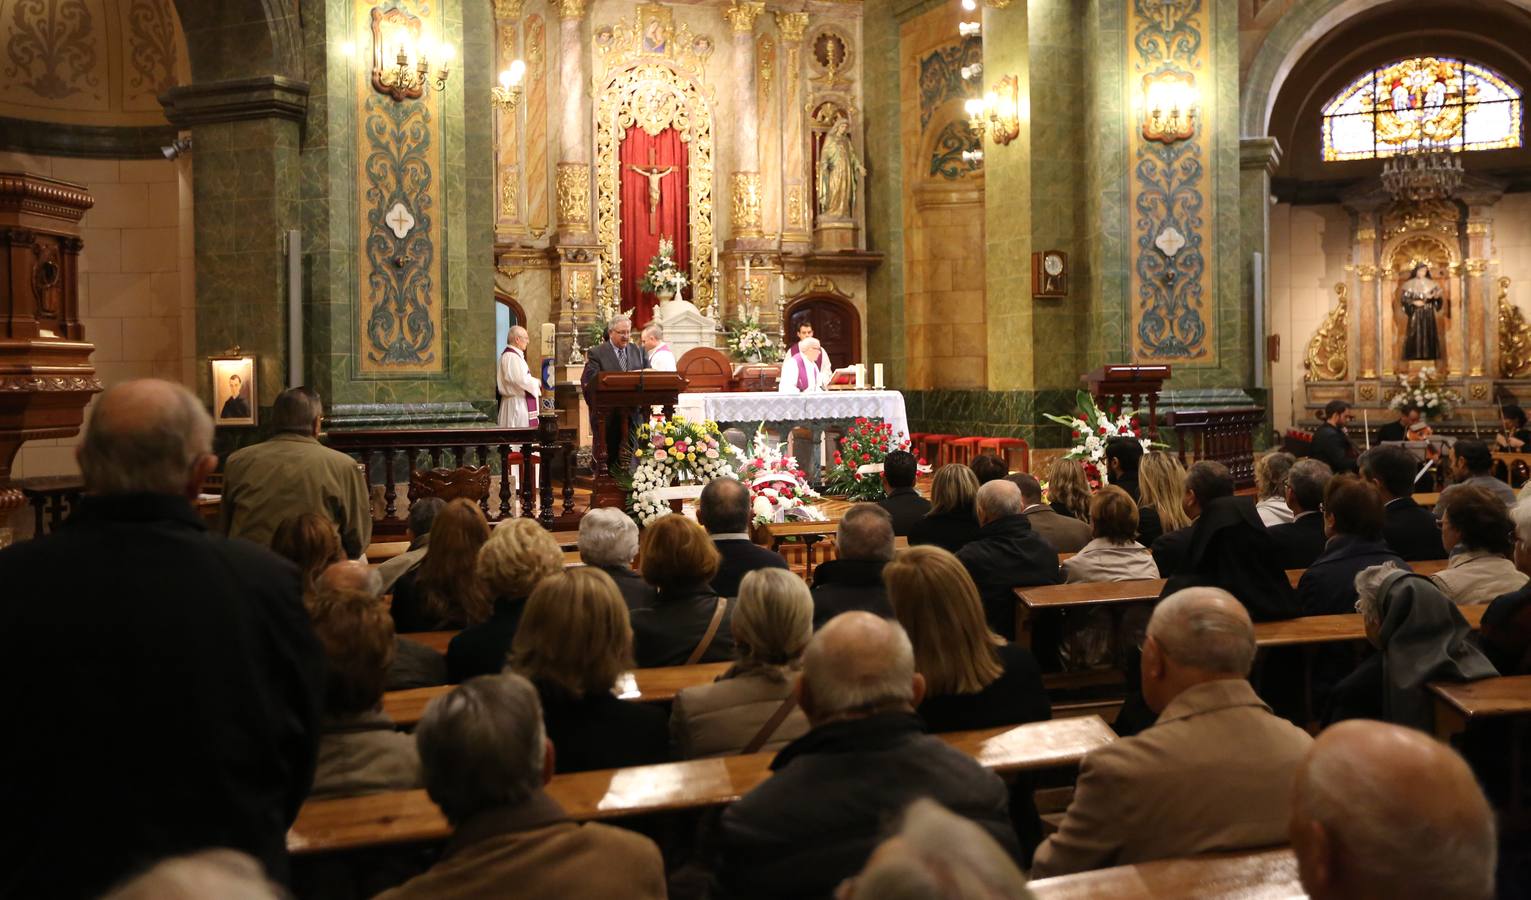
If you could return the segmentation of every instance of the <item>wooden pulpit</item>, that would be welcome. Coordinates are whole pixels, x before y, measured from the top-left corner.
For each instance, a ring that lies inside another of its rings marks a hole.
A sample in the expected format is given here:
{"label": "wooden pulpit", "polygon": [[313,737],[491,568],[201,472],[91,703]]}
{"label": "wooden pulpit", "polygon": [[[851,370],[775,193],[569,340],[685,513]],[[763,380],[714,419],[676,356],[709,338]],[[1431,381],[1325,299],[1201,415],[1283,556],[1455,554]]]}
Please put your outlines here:
{"label": "wooden pulpit", "polygon": [[[592,507],[625,506],[625,494],[610,475],[610,466],[614,463],[620,465],[620,460],[609,459],[612,448],[621,449],[627,441],[633,422],[635,411],[645,418],[652,406],[661,406],[666,416],[672,416],[678,396],[689,384],[688,379],[675,372],[640,370],[634,371],[600,373],[588,396],[592,422],[592,468],[594,476]],[[608,428],[623,428],[623,433],[615,439],[608,439]]]}
{"label": "wooden pulpit", "polygon": [[1127,365],[1110,364],[1099,367],[1081,378],[1087,385],[1090,393],[1097,401],[1114,400],[1119,404],[1135,409],[1146,402],[1148,413],[1146,425],[1147,436],[1154,439],[1158,438],[1157,401],[1164,382],[1170,379],[1171,371],[1169,365]]}
{"label": "wooden pulpit", "polygon": [[83,186],[29,174],[0,171],[0,511],[20,507],[25,501],[22,493],[10,480],[11,467],[22,443],[31,439],[70,437],[79,432],[85,407],[102,386],[89,359],[94,346],[86,342],[78,308],[80,220],[94,202]]}

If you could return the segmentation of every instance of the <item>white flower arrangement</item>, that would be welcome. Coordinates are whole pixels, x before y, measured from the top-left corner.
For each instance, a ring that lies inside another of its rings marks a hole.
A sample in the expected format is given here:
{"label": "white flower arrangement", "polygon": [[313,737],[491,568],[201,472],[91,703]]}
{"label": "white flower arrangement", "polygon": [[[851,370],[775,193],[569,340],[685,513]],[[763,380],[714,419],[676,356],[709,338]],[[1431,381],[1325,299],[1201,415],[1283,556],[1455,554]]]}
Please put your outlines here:
{"label": "white flower arrangement", "polygon": [[728,352],[734,360],[747,363],[760,363],[773,361],[781,356],[783,349],[780,343],[761,328],[757,321],[751,318],[746,318],[729,324],[726,335]]}
{"label": "white flower arrangement", "polygon": [[1145,454],[1158,445],[1142,435],[1136,419],[1141,411],[1125,409],[1118,411],[1114,417],[1106,411],[1098,408],[1092,395],[1082,390],[1076,394],[1076,403],[1080,411],[1076,416],[1043,415],[1049,420],[1069,427],[1078,442],[1063,458],[1082,460],[1089,480],[1100,485],[1110,483],[1105,461],[1106,447],[1109,440],[1116,437],[1126,437],[1138,440]]}
{"label": "white flower arrangement", "polygon": [[683,416],[677,415],[669,419],[662,418],[639,426],[635,431],[633,456],[639,463],[631,478],[628,504],[629,512],[644,526],[671,512],[668,504],[657,496],[657,491],[680,480],[690,480],[703,484],[715,478],[736,476],[729,458],[736,452],[722,437],[718,425],[713,421],[690,422]]}
{"label": "white flower arrangement", "polygon": [[666,293],[679,295],[689,282],[686,276],[679,270],[673,258],[674,249],[673,242],[667,238],[661,238],[658,252],[651,260],[639,285],[642,291],[655,294]]}
{"label": "white flower arrangement", "polygon": [[739,475],[751,488],[754,523],[783,522],[790,513],[794,518],[821,521],[827,517],[806,502],[821,497],[807,484],[805,472],[800,469],[795,457],[783,453],[783,444],[770,441],[762,425],[757,430],[748,453],[740,468]]}
{"label": "white flower arrangement", "polygon": [[1414,380],[1406,373],[1400,376],[1398,389],[1389,400],[1389,407],[1397,412],[1408,406],[1418,407],[1424,416],[1431,418],[1449,417],[1454,407],[1462,402],[1461,396],[1437,380],[1434,367],[1424,367]]}

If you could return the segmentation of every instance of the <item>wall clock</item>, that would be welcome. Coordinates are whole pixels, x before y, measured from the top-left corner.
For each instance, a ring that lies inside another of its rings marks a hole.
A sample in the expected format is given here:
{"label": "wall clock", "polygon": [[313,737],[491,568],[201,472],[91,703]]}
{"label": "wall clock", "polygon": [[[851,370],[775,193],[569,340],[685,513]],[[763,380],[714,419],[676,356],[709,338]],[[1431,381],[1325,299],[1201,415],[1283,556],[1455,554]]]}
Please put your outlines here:
{"label": "wall clock", "polygon": [[1032,293],[1035,298],[1060,298],[1066,296],[1068,291],[1068,267],[1067,254],[1058,250],[1035,251],[1032,255]]}

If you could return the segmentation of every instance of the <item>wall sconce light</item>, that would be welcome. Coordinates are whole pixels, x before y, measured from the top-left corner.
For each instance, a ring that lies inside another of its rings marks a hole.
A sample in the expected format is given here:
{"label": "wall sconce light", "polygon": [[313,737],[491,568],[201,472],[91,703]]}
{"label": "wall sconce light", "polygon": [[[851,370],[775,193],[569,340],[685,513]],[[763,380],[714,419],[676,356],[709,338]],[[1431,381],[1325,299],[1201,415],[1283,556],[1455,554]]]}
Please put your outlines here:
{"label": "wall sconce light", "polygon": [[984,152],[980,149],[978,150],[966,150],[962,151],[961,156],[963,162],[973,165],[981,163],[984,157]]}
{"label": "wall sconce light", "polygon": [[978,36],[981,32],[981,24],[978,22],[963,22],[959,24],[959,36],[966,37]]}
{"label": "wall sconce light", "polygon": [[962,79],[967,80],[975,79],[980,77],[982,72],[982,63],[973,63],[973,64],[962,66],[960,72]]}
{"label": "wall sconce light", "polygon": [[1145,139],[1169,144],[1191,138],[1195,132],[1196,103],[1198,99],[1194,76],[1187,72],[1163,72],[1144,77],[1144,113],[1141,132]]}
{"label": "wall sconce light", "polygon": [[977,4],[976,0],[961,0],[961,5],[964,10],[969,12],[977,10]]}
{"label": "wall sconce light", "polygon": [[997,144],[1006,145],[1018,137],[1020,132],[1018,82],[1017,76],[1007,75],[1000,79],[982,99],[972,98],[965,102],[964,109],[967,114],[969,126],[980,140],[987,138]]}
{"label": "wall sconce light", "polygon": [[523,60],[515,59],[508,69],[499,74],[499,84],[491,88],[492,101],[506,111],[513,111],[520,102],[522,95],[522,83],[526,66]]}
{"label": "wall sconce light", "polygon": [[[374,89],[398,101],[420,98],[428,87],[443,92],[450,74],[450,65],[454,52],[452,46],[444,43],[434,48],[419,39],[420,20],[398,9],[385,12],[374,7],[371,18],[373,48],[372,83]],[[441,61],[433,73],[431,58],[434,54]],[[389,47],[395,50],[390,58]]]}

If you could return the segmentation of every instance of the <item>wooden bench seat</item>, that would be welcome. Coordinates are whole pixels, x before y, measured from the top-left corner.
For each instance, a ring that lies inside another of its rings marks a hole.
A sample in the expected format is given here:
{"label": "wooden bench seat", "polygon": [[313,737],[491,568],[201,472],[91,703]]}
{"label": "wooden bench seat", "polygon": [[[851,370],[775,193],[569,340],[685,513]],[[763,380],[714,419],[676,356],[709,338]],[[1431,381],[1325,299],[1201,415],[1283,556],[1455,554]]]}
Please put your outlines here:
{"label": "wooden bench seat", "polygon": [[1300,883],[1295,855],[1288,847],[1248,853],[1222,854],[1128,865],[1030,881],[1029,887],[1038,900],[1195,900],[1199,898],[1285,898],[1305,896]]}
{"label": "wooden bench seat", "polygon": [[1437,736],[1445,741],[1463,731],[1470,722],[1499,717],[1524,716],[1531,714],[1531,675],[1495,677],[1466,683],[1432,683],[1429,688],[1435,698]]}
{"label": "wooden bench seat", "polygon": [[[1282,621],[1255,623],[1256,644],[1262,648],[1319,644],[1362,640],[1366,639],[1364,624],[1359,613],[1311,616]],[[1475,604],[1457,607],[1471,628],[1477,629],[1488,604]]]}
{"label": "wooden bench seat", "polygon": [[[686,809],[702,809],[724,805],[737,799],[769,777],[774,752],[554,776],[547,789],[574,820],[610,819]],[[393,844],[442,840],[451,834],[448,824],[423,789],[307,802],[288,833],[287,845],[291,854],[306,855]],[[1085,754],[1114,740],[1116,735],[1099,717],[1090,716],[944,735],[942,739],[998,773],[1038,770],[1077,764]]]}

